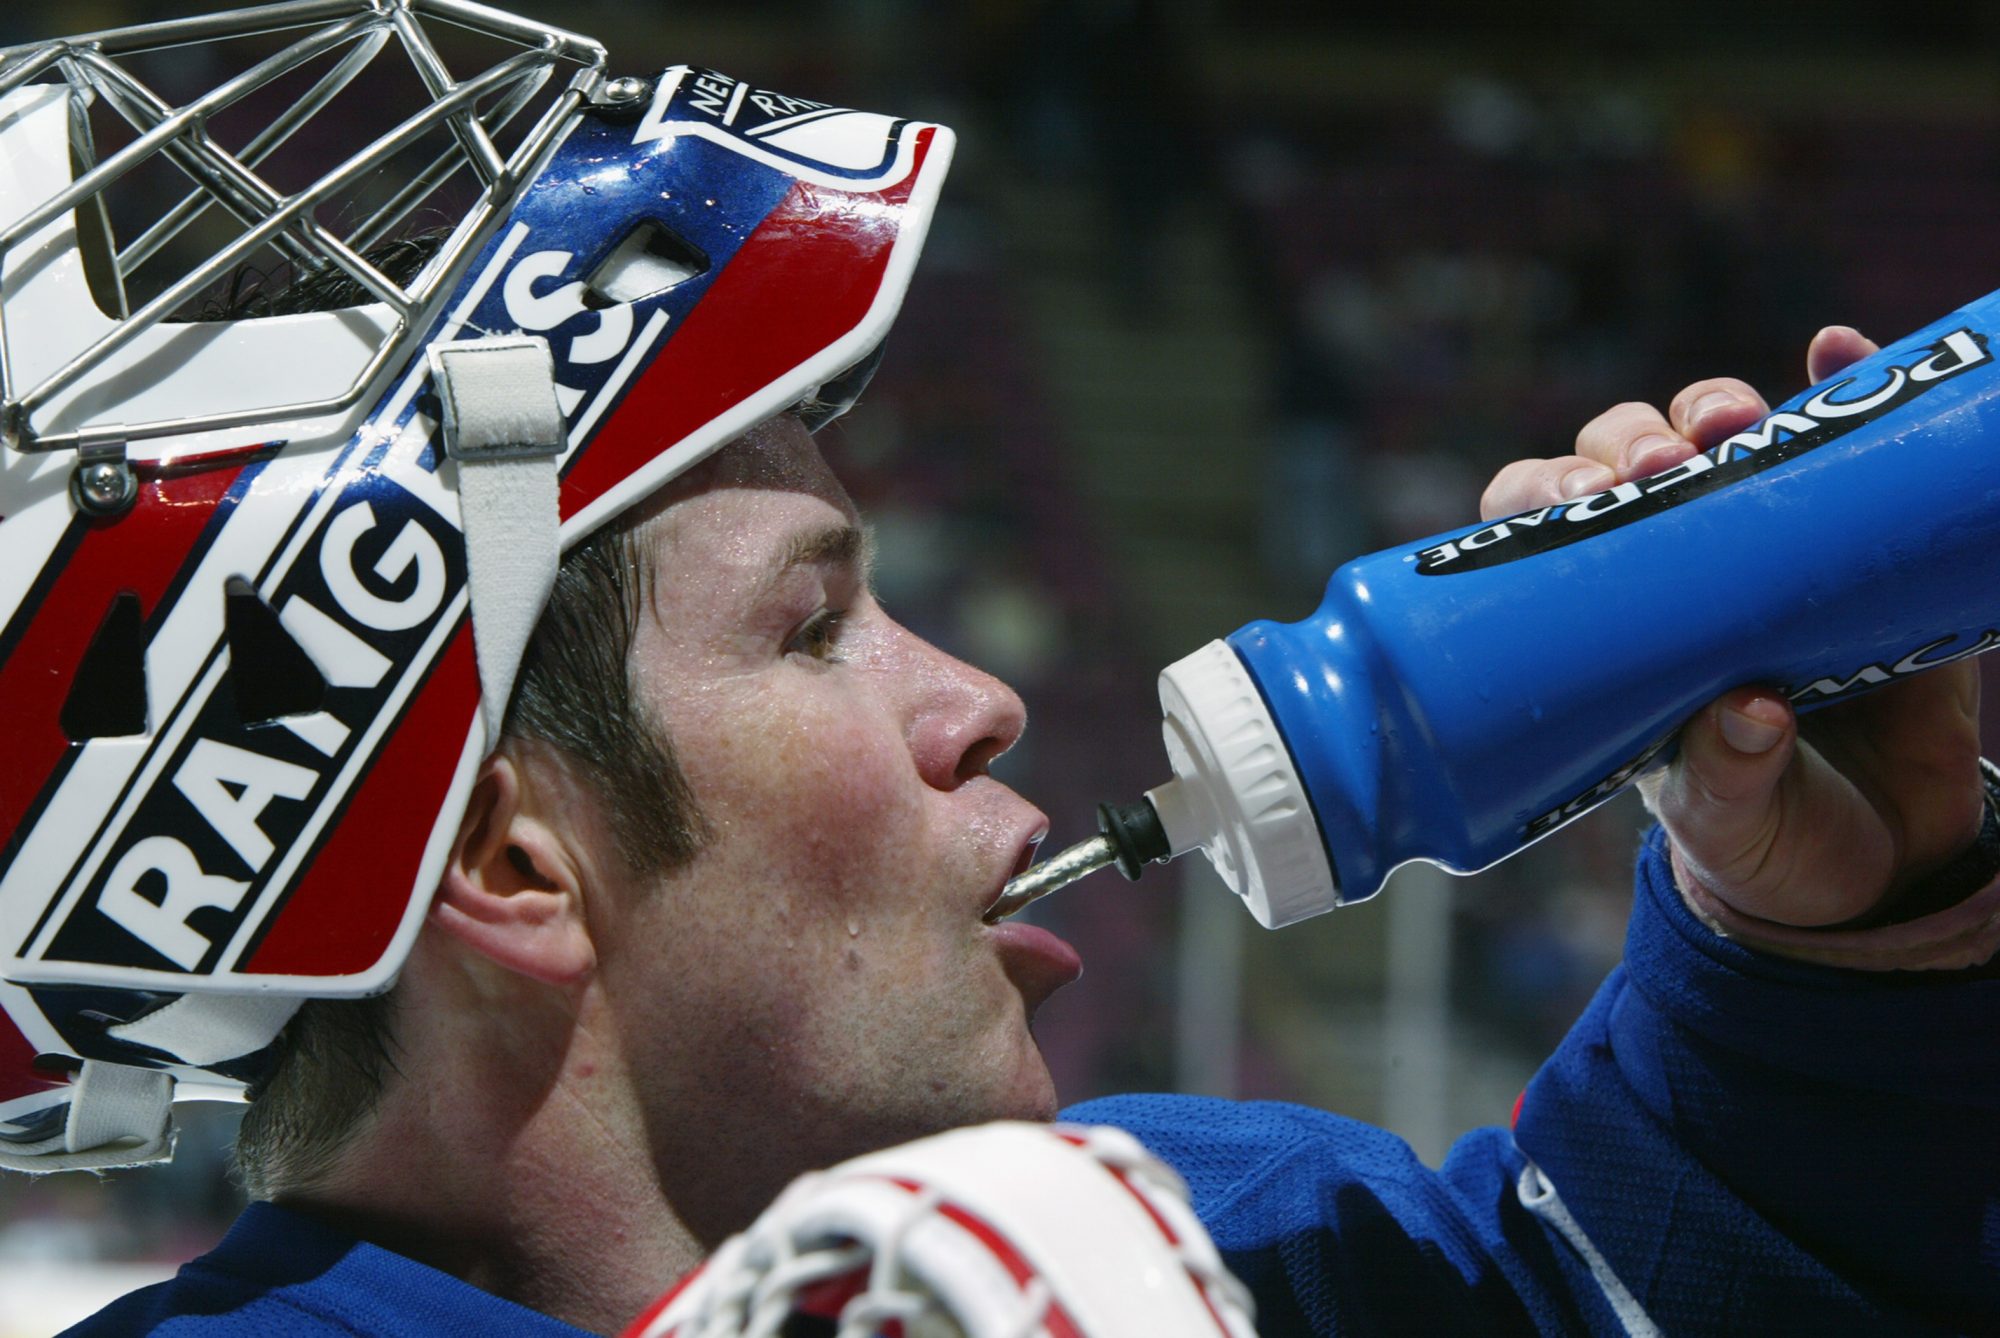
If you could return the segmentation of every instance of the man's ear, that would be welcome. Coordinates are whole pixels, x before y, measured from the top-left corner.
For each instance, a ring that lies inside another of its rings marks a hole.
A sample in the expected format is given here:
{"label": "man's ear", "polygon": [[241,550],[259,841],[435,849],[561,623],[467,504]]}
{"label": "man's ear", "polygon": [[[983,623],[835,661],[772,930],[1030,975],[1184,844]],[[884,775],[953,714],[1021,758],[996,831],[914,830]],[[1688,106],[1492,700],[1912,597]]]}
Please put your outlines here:
{"label": "man's ear", "polygon": [[595,951],[584,910],[580,871],[557,833],[529,810],[520,765],[503,751],[486,760],[475,785],[430,913],[431,924],[502,967],[546,984],[565,986],[586,978],[595,967]]}

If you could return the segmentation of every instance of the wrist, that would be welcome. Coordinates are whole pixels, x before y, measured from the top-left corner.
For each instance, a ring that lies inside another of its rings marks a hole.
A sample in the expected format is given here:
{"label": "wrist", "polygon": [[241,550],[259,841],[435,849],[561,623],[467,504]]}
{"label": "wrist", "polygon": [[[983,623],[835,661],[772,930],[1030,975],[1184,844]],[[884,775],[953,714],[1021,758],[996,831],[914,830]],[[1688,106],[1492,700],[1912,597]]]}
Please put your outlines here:
{"label": "wrist", "polygon": [[1974,841],[1950,861],[1901,890],[1862,920],[1826,927],[1795,927],[1744,913],[1711,891],[1686,865],[1676,847],[1671,851],[1671,868],[1683,902],[1712,932],[1763,952],[1825,965],[1864,970],[1953,970],[1983,965],[2000,952],[2000,768],[1981,760],[1984,797],[1982,825]]}

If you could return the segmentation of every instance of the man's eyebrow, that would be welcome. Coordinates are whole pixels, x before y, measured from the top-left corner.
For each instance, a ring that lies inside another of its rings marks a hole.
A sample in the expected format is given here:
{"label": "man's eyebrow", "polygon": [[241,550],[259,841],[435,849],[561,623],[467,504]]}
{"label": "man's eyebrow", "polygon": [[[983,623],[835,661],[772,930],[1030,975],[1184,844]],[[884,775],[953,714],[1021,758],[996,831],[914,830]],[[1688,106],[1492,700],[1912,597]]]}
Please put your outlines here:
{"label": "man's eyebrow", "polygon": [[863,526],[845,523],[795,534],[786,546],[777,568],[780,573],[800,566],[826,563],[852,565],[865,577],[872,564],[874,549],[872,534]]}

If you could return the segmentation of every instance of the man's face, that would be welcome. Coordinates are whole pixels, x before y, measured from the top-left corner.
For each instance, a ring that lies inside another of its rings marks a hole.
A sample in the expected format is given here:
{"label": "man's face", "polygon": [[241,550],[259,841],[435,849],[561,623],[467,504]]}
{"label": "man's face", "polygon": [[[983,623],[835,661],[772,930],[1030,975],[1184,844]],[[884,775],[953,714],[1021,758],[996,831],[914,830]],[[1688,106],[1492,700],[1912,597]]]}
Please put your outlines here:
{"label": "man's face", "polygon": [[598,876],[626,883],[592,916],[603,982],[617,1000],[622,1048],[636,1059],[652,1149],[682,1215],[699,1232],[736,1230],[796,1172],[942,1128],[994,1118],[1049,1118],[1056,1110],[1052,1082],[1027,1027],[1034,1008],[1081,969],[1068,945],[1026,925],[985,926],[980,917],[1046,830],[1044,816],[984,771],[1023,729],[1024,709],[1010,689],[903,630],[872,599],[855,511],[801,426],[783,418],[728,448],[676,487],[641,531],[655,557],[654,585],[631,654],[638,695],[669,740],[713,837],[686,867],[637,879],[600,858]]}

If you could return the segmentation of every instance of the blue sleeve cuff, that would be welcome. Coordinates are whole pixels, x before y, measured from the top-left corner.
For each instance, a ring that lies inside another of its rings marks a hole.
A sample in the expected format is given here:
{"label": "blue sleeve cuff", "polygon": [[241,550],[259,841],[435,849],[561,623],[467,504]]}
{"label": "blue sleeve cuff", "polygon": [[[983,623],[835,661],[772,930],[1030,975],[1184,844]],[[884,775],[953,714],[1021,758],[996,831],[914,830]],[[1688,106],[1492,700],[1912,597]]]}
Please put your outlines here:
{"label": "blue sleeve cuff", "polygon": [[1708,1041],[1781,1068],[1874,1089],[1935,1095],[1945,1083],[1960,1101],[2000,1107],[2000,982],[1991,966],[1961,971],[1856,971],[1791,960],[1753,950],[1719,935],[1687,909],[1675,884],[1664,834],[1656,828],[1647,836],[1639,861],[1625,963],[1630,982],[1664,1017]]}

